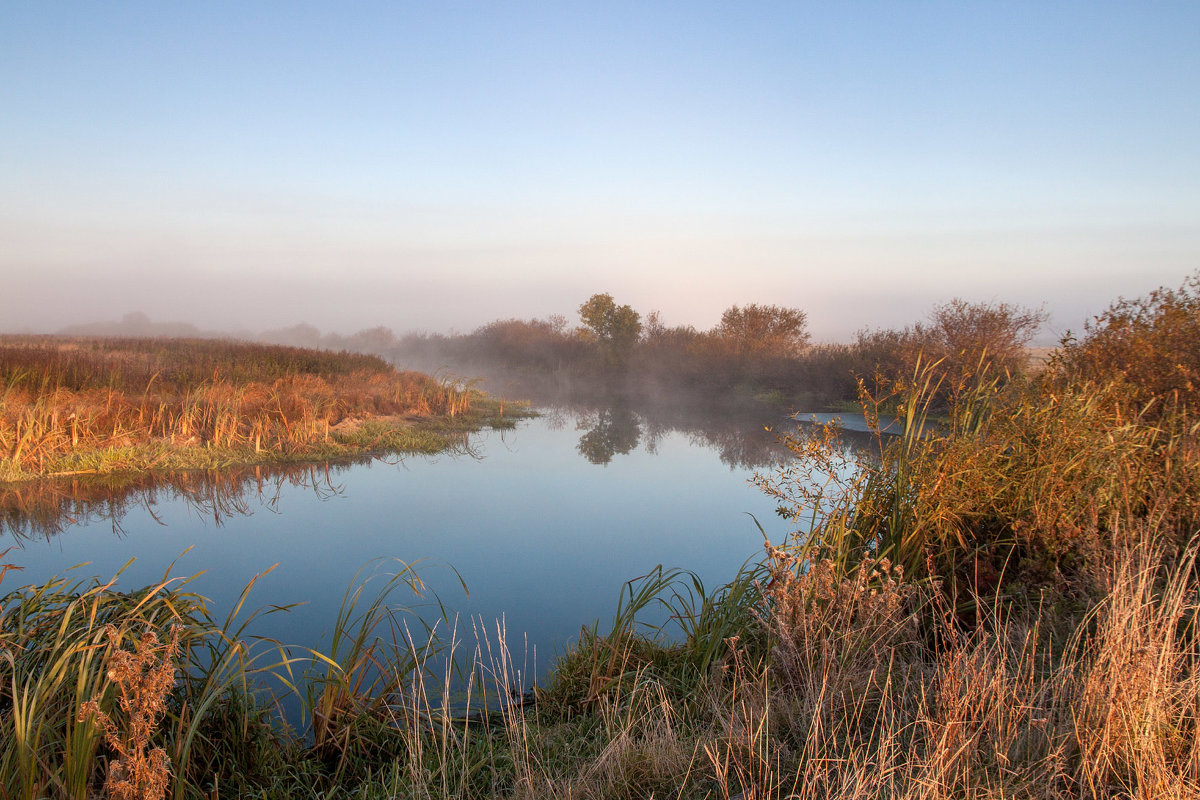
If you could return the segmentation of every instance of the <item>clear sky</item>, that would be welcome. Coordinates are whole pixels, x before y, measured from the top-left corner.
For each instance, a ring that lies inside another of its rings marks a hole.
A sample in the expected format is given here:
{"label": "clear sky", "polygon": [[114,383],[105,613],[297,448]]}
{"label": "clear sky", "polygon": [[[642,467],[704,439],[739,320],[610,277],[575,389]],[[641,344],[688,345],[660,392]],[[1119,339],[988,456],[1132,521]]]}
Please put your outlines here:
{"label": "clear sky", "polygon": [[304,321],[344,333],[380,324],[402,330],[466,331],[492,319],[568,314],[593,292],[607,292],[641,311],[660,310],[665,323],[711,327],[731,303],[773,303],[806,309],[817,339],[844,339],[861,327],[910,323],[950,297],[1048,306],[1057,334],[1116,299],[1179,283],[1200,265],[1200,3],[674,2],[22,2],[0,0],[0,330],[42,330],[144,310],[152,319],[259,330]]}

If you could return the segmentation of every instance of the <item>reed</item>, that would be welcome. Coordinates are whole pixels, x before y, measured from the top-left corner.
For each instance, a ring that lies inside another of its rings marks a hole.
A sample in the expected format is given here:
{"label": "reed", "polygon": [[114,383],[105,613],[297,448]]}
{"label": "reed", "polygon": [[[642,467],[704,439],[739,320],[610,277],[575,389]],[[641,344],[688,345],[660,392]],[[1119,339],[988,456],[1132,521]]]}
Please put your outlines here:
{"label": "reed", "polygon": [[[298,458],[318,458],[359,453],[368,449],[429,452],[453,446],[456,440],[436,428],[476,429],[490,420],[505,424],[500,404],[486,401],[468,381],[434,379],[418,373],[397,371],[376,357],[207,340],[65,340],[48,337],[6,337],[0,341],[0,481],[17,481],[40,475],[207,466]],[[387,433],[367,440],[358,431],[362,420],[381,419]],[[432,429],[428,421],[447,420]]]}

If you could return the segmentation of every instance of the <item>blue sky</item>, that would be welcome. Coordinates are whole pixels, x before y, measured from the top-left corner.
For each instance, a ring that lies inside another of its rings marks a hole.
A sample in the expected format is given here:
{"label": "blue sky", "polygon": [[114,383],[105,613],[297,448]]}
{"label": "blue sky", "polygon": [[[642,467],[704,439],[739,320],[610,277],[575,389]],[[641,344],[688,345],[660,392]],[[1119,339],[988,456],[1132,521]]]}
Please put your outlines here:
{"label": "blue sky", "polygon": [[731,303],[768,302],[806,309],[818,339],[845,339],[860,327],[905,324],[952,297],[1048,306],[1054,335],[1119,297],[1178,283],[1200,265],[1200,11],[1199,3],[464,3],[4,3],[0,6],[0,329],[52,330],[73,321],[116,318],[132,311],[214,327],[259,329],[307,321],[323,329],[468,330],[493,318],[570,314],[591,293],[605,291],[669,323],[711,327]]}

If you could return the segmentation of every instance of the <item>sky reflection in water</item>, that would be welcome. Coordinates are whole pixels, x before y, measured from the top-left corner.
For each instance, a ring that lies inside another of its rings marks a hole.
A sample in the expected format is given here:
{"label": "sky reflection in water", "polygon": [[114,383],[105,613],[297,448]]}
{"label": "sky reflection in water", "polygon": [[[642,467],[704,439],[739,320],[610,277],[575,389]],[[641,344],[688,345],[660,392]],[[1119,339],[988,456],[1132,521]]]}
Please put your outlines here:
{"label": "sky reflection in water", "polygon": [[[449,609],[491,622],[504,615],[512,649],[537,648],[539,673],[587,622],[611,617],[622,583],[660,564],[694,570],[712,587],[731,578],[744,560],[761,555],[762,538],[749,513],[778,541],[789,526],[775,515],[772,501],[747,482],[755,469],[778,456],[774,436],[756,422],[735,430],[674,430],[623,410],[583,413],[557,412],[522,423],[516,431],[482,433],[472,439],[473,456],[413,457],[340,466],[293,468],[273,476],[263,472],[217,478],[195,476],[180,488],[142,486],[125,507],[75,504],[58,534],[17,538],[7,531],[0,541],[18,544],[5,559],[25,568],[6,577],[4,588],[43,580],[85,561],[75,575],[109,577],[134,557],[118,586],[129,589],[156,581],[176,558],[175,575],[203,573],[190,588],[212,599],[215,612],[223,616],[249,579],[278,563],[255,587],[249,605],[304,603],[287,613],[268,616],[255,631],[296,645],[316,645],[331,624],[355,572],[381,558],[418,562],[418,571]],[[455,570],[470,591],[464,596]]]}

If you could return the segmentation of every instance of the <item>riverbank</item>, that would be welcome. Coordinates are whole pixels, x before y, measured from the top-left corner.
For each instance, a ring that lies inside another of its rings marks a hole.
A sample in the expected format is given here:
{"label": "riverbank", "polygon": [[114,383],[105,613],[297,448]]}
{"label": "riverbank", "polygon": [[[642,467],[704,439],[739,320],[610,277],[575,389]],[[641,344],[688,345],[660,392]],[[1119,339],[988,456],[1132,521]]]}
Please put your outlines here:
{"label": "riverbank", "polygon": [[[886,564],[842,574],[827,561],[809,574],[797,574],[794,555],[782,549],[715,592],[699,591],[686,574],[659,571],[625,588],[611,625],[585,627],[545,687],[529,692],[520,645],[500,624],[448,620],[430,635],[405,608],[429,593],[419,574],[402,562],[348,589],[329,644],[317,652],[242,635],[248,616],[214,619],[182,579],[170,577],[134,593],[113,592],[106,582],[53,582],[0,597],[2,644],[13,657],[0,663],[0,784],[6,797],[228,797],[473,799],[478,798],[775,798],[865,800],[876,798],[1193,798],[1200,795],[1195,714],[1200,656],[1195,627],[1194,549],[1181,558],[1165,551],[1152,532],[1106,562],[1111,588],[1088,610],[1046,604],[1031,613],[1013,610],[1011,598],[978,598],[979,624],[964,627],[937,587],[914,584]],[[672,604],[675,624],[651,634],[637,624],[638,612],[661,600]],[[267,685],[294,689],[302,716],[285,721]]]}
{"label": "riverbank", "polygon": [[[245,618],[212,619],[204,602],[171,578],[129,594],[97,581],[24,587],[0,600],[0,756],[0,794],[13,798],[111,796],[365,798],[779,798],[857,800],[880,798],[1200,798],[1200,538],[1200,281],[1179,290],[1116,304],[1029,380],[1000,381],[985,364],[943,393],[925,365],[889,395],[862,395],[866,419],[898,407],[900,431],[877,439],[870,453],[846,447],[834,427],[799,430],[785,441],[796,457],[757,481],[796,528],[724,587],[707,587],[691,574],[658,568],[622,587],[611,622],[588,625],[532,694],[518,641],[498,622],[444,619],[426,624],[406,607],[431,593],[412,566],[398,561],[349,587],[325,648],[301,650],[246,636]],[[293,696],[304,713],[298,720],[284,720],[267,685]],[[650,629],[638,615],[666,606],[668,624]]]}
{"label": "riverbank", "polygon": [[315,461],[385,453],[436,452],[455,446],[464,433],[487,427],[508,427],[530,413],[527,406],[490,398],[460,380],[436,380],[420,373],[396,370],[378,357],[218,340],[104,339],[0,336],[0,484],[45,477],[222,468],[227,466]]}

